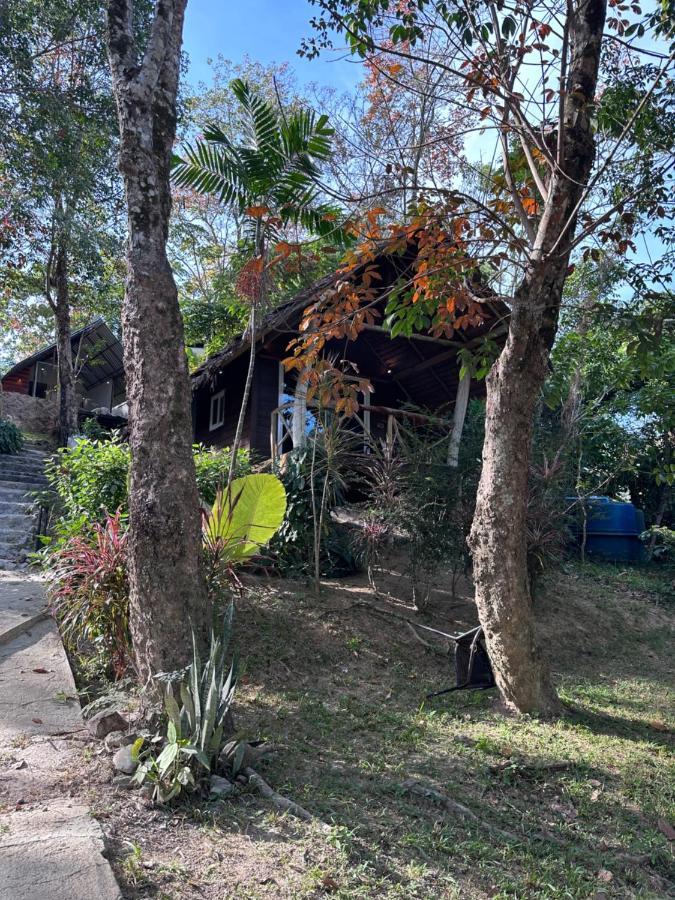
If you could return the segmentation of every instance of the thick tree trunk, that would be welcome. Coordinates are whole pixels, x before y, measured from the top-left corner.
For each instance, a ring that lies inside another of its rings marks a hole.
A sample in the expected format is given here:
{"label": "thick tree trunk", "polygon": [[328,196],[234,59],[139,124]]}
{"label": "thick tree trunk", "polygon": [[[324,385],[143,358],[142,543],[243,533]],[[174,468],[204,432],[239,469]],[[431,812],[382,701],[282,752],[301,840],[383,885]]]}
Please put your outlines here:
{"label": "thick tree trunk", "polygon": [[131,446],[129,571],[130,589],[130,626],[140,681],[146,682],[154,673],[178,669],[189,661],[191,647],[190,628],[194,629],[199,643],[203,643],[212,619],[200,568],[201,538],[199,502],[192,451],[191,400],[182,324],[175,282],[165,251],[171,205],[170,162],[176,123],[176,97],[185,0],[169,0],[158,4],[143,64],[138,65],[128,0],[108,0],[109,50],[121,132],[120,170],[124,178],[128,211],[127,279],[122,318]]}
{"label": "thick tree trunk", "polygon": [[65,446],[69,438],[78,432],[78,408],[76,388],[76,377],[72,353],[67,250],[62,246],[58,246],[54,270],[55,284],[54,312],[55,316],[59,391],[59,431],[60,443]]}
{"label": "thick tree trunk", "polygon": [[539,315],[528,304],[514,308],[507,344],[488,377],[483,465],[470,541],[472,551],[476,601],[498,687],[507,707],[515,711],[551,714],[557,711],[558,705],[546,664],[537,649],[527,563],[527,512],[529,461],[535,406],[545,377],[549,346],[540,333]]}
{"label": "thick tree trunk", "polygon": [[482,470],[470,539],[478,611],[502,700],[511,711],[552,715],[560,708],[546,662],[537,647],[527,564],[527,516],[529,459],[535,406],[546,375],[550,350],[555,336],[579,201],[591,172],[595,151],[590,116],[596,87],[606,7],[605,0],[578,0],[569,15],[570,63],[564,102],[564,126],[560,167],[550,178],[549,192],[526,273],[514,299],[507,343],[487,379],[486,428]]}

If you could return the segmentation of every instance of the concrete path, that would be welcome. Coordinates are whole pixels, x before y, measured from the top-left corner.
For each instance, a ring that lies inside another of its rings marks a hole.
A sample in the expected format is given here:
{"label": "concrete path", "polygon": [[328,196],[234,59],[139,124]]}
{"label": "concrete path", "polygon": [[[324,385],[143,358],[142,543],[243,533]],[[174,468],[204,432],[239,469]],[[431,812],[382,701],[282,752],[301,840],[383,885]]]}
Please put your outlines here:
{"label": "concrete path", "polygon": [[87,736],[71,671],[54,622],[44,614],[44,586],[38,578],[22,573],[0,571],[0,900],[120,900],[121,895],[105,856],[102,830],[85,807],[69,796],[68,785],[77,781],[83,743]]}

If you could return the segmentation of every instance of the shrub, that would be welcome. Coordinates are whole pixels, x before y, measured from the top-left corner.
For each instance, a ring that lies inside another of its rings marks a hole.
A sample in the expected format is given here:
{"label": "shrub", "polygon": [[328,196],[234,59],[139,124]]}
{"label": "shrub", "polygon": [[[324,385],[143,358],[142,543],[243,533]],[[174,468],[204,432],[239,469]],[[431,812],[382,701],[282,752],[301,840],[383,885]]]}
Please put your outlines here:
{"label": "shrub", "polygon": [[669,560],[675,557],[675,530],[665,526],[659,526],[653,525],[640,535],[641,540],[647,545],[651,558],[655,560]]}
{"label": "shrub", "polygon": [[85,437],[92,441],[109,439],[111,435],[111,429],[102,426],[98,420],[93,415],[92,417],[85,419],[81,427],[81,434]]}
{"label": "shrub", "polygon": [[[210,505],[214,503],[218,490],[226,484],[230,465],[231,456],[229,448],[218,449],[206,447],[202,445],[195,445],[193,449],[196,471],[197,483],[201,498]],[[251,473],[251,465],[249,453],[246,449],[239,448],[236,459],[234,478],[238,479]]]}
{"label": "shrub", "polygon": [[115,433],[110,440],[79,439],[71,448],[61,448],[56,455],[46,462],[45,471],[49,484],[56,494],[62,509],[62,518],[72,521],[82,517],[91,522],[103,522],[109,513],[118,510],[125,516],[127,509],[127,487],[129,463],[129,447]]}
{"label": "shrub", "polygon": [[110,664],[116,677],[123,675],[130,663],[130,638],[128,624],[127,533],[119,511],[103,522],[90,524],[90,532],[69,537],[52,556],[52,569],[53,583],[49,593],[51,611],[58,623],[64,640],[71,650],[77,650],[81,637],[89,641]]}
{"label": "shrub", "polygon": [[[69,526],[80,521],[103,522],[109,512],[120,510],[124,518],[128,510],[128,478],[130,459],[129,447],[116,432],[107,440],[83,438],[77,441],[74,447],[60,449],[57,455],[46,463],[45,470],[49,483],[57,498],[61,514],[61,527],[66,526],[66,533],[73,533]],[[226,481],[229,468],[230,454],[228,449],[218,450],[196,445],[194,451],[198,487],[203,500],[212,505],[218,489]],[[248,474],[251,469],[247,450],[240,450],[238,456],[236,470],[237,476]]]}
{"label": "shrub", "polygon": [[366,524],[359,537],[361,555],[367,560],[371,581],[377,574],[376,563],[383,546],[395,533],[406,538],[409,552],[408,565],[413,587],[414,603],[421,609],[428,604],[432,583],[437,582],[439,568],[451,569],[452,577],[451,586],[454,593],[459,575],[469,567],[470,561],[466,539],[472,520],[480,468],[480,450],[483,434],[484,407],[479,401],[472,401],[467,412],[457,468],[447,466],[448,434],[447,424],[431,419],[423,425],[410,426],[405,420],[398,421],[397,440],[393,447],[383,446],[369,460],[367,481],[370,486],[370,496],[365,509]]}
{"label": "shrub", "polygon": [[[312,501],[311,450],[306,448],[290,453],[286,459],[285,468],[280,477],[286,491],[287,505],[284,520],[279,530],[270,543],[270,550],[281,573],[290,576],[307,575],[313,571],[315,550],[315,506]],[[322,576],[335,577],[354,573],[358,567],[349,539],[327,514],[322,518],[320,549],[320,571]],[[320,498],[323,494],[324,472],[317,471],[314,478],[314,496]],[[335,498],[332,505],[338,504]]]}
{"label": "shrub", "polygon": [[0,419],[0,454],[16,454],[22,449],[24,442],[23,435],[16,425],[8,420]]}

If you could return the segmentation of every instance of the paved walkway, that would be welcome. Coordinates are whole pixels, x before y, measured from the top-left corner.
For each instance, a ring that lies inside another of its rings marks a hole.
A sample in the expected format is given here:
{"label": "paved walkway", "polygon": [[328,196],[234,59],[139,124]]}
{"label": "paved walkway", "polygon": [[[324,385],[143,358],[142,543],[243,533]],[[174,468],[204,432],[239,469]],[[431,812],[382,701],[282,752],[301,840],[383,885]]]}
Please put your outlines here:
{"label": "paved walkway", "polygon": [[38,577],[0,570],[0,900],[118,900],[122,897],[104,853],[104,839],[99,825],[89,814],[87,808],[68,796],[68,784],[76,779],[86,733],[71,671],[54,622],[44,614],[44,587]]}

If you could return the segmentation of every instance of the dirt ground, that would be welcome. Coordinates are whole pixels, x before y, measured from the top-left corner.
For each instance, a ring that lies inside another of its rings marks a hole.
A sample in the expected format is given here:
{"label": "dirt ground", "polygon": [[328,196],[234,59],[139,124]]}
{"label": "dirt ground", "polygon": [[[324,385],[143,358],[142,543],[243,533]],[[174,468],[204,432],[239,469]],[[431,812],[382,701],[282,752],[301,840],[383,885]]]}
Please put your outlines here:
{"label": "dirt ground", "polygon": [[111,759],[99,743],[86,746],[66,788],[86,798],[106,833],[116,874],[126,898],[423,898],[663,898],[675,895],[672,849],[675,775],[672,752],[674,713],[672,572],[570,564],[544,579],[536,606],[540,630],[567,713],[551,724],[528,717],[507,718],[498,713],[494,691],[453,693],[427,702],[425,694],[452,684],[453,664],[445,641],[425,634],[426,648],[395,615],[408,616],[445,631],[460,632],[477,622],[467,583],[459,586],[459,597],[439,588],[423,618],[412,611],[408,580],[391,569],[380,577],[376,596],[362,578],[325,583],[319,598],[304,584],[279,580],[251,580],[237,606],[236,629],[241,675],[234,710],[240,737],[268,740],[279,749],[258,767],[271,786],[310,811],[317,821],[309,824],[281,814],[250,789],[227,801],[195,801],[173,808],[148,807],[135,792],[113,790]]}

